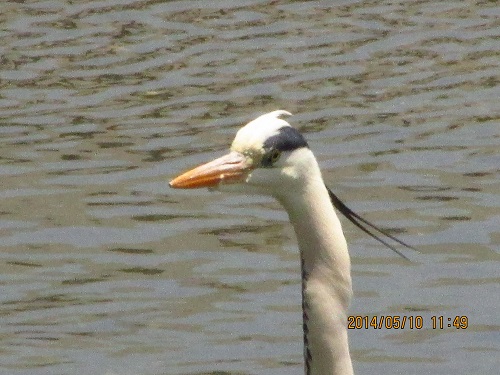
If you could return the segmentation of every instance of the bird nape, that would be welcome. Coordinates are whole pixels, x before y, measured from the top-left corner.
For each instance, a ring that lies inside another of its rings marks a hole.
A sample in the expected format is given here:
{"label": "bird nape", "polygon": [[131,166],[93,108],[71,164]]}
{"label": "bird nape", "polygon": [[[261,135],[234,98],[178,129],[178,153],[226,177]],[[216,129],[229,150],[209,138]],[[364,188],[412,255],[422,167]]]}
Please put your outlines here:
{"label": "bird nape", "polygon": [[170,187],[183,189],[206,187],[222,191],[269,195],[275,197],[286,210],[297,237],[301,259],[303,324],[304,338],[304,369],[306,375],[348,375],[353,373],[347,338],[347,312],[352,293],[352,285],[350,260],[344,235],[334,207],[359,228],[407,260],[406,256],[375,233],[371,229],[407,248],[414,248],[371,223],[350,209],[325,185],[317,162],[303,135],[279,116],[292,114],[286,111],[278,110],[261,116],[247,124],[238,131],[228,154],[190,170],[170,181]]}

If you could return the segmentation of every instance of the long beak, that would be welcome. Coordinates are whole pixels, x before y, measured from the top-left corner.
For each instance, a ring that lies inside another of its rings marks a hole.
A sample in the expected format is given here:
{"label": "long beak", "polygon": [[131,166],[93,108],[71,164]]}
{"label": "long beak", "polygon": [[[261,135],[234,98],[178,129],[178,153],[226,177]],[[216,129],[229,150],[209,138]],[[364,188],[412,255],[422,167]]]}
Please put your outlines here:
{"label": "long beak", "polygon": [[243,181],[246,177],[251,169],[248,165],[246,159],[242,154],[233,151],[226,155],[188,171],[173,179],[169,184],[171,188],[187,189],[209,187],[214,187],[222,183],[234,183]]}

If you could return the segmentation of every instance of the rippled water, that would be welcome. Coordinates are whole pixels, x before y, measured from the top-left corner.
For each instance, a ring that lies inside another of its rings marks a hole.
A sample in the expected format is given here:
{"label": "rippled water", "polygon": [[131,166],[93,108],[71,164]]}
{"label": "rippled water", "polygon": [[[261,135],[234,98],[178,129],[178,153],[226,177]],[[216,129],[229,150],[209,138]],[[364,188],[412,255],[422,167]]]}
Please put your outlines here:
{"label": "rippled water", "polygon": [[[113,0],[78,2],[52,0],[2,3],[0,86],[0,251],[0,374],[302,374],[302,352],[299,268],[296,242],[285,213],[270,198],[226,195],[201,191],[172,191],[166,181],[188,167],[222,154],[241,125],[266,111],[283,108],[296,114],[289,120],[305,134],[323,167],[325,180],[350,206],[420,249],[408,264],[345,222],[352,257],[355,294],[351,314],[422,317],[423,329],[363,329],[349,331],[356,374],[496,374],[500,362],[499,282],[500,164],[499,49],[500,9],[495,1],[344,1],[268,2],[251,0],[214,2]],[[431,316],[468,316],[468,329],[432,329]]]}

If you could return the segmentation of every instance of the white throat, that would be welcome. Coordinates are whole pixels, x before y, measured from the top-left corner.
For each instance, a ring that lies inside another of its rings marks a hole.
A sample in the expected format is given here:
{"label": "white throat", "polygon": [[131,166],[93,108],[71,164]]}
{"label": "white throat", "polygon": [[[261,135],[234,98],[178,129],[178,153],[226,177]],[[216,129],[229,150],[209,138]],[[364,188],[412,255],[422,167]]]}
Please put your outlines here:
{"label": "white throat", "polygon": [[350,270],[350,260],[346,243],[339,220],[332,205],[326,188],[323,182],[319,168],[316,163],[316,168],[308,173],[318,175],[308,179],[308,183],[296,194],[286,194],[278,198],[287,211],[296,234],[300,250],[302,267],[302,282],[304,330],[305,375],[348,375],[353,373],[347,338],[347,311],[352,293]]}

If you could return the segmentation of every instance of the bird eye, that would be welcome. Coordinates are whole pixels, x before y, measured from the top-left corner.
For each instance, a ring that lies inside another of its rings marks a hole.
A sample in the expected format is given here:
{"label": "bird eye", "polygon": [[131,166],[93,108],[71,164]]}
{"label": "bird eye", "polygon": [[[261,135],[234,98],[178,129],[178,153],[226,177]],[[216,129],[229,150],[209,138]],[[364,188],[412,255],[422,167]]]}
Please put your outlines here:
{"label": "bird eye", "polygon": [[278,150],[273,150],[270,155],[271,163],[275,163],[280,157],[281,156],[281,152]]}
{"label": "bird eye", "polygon": [[274,150],[269,151],[264,157],[262,161],[262,165],[265,167],[270,167],[280,158],[281,154],[282,153],[278,150],[274,149]]}

